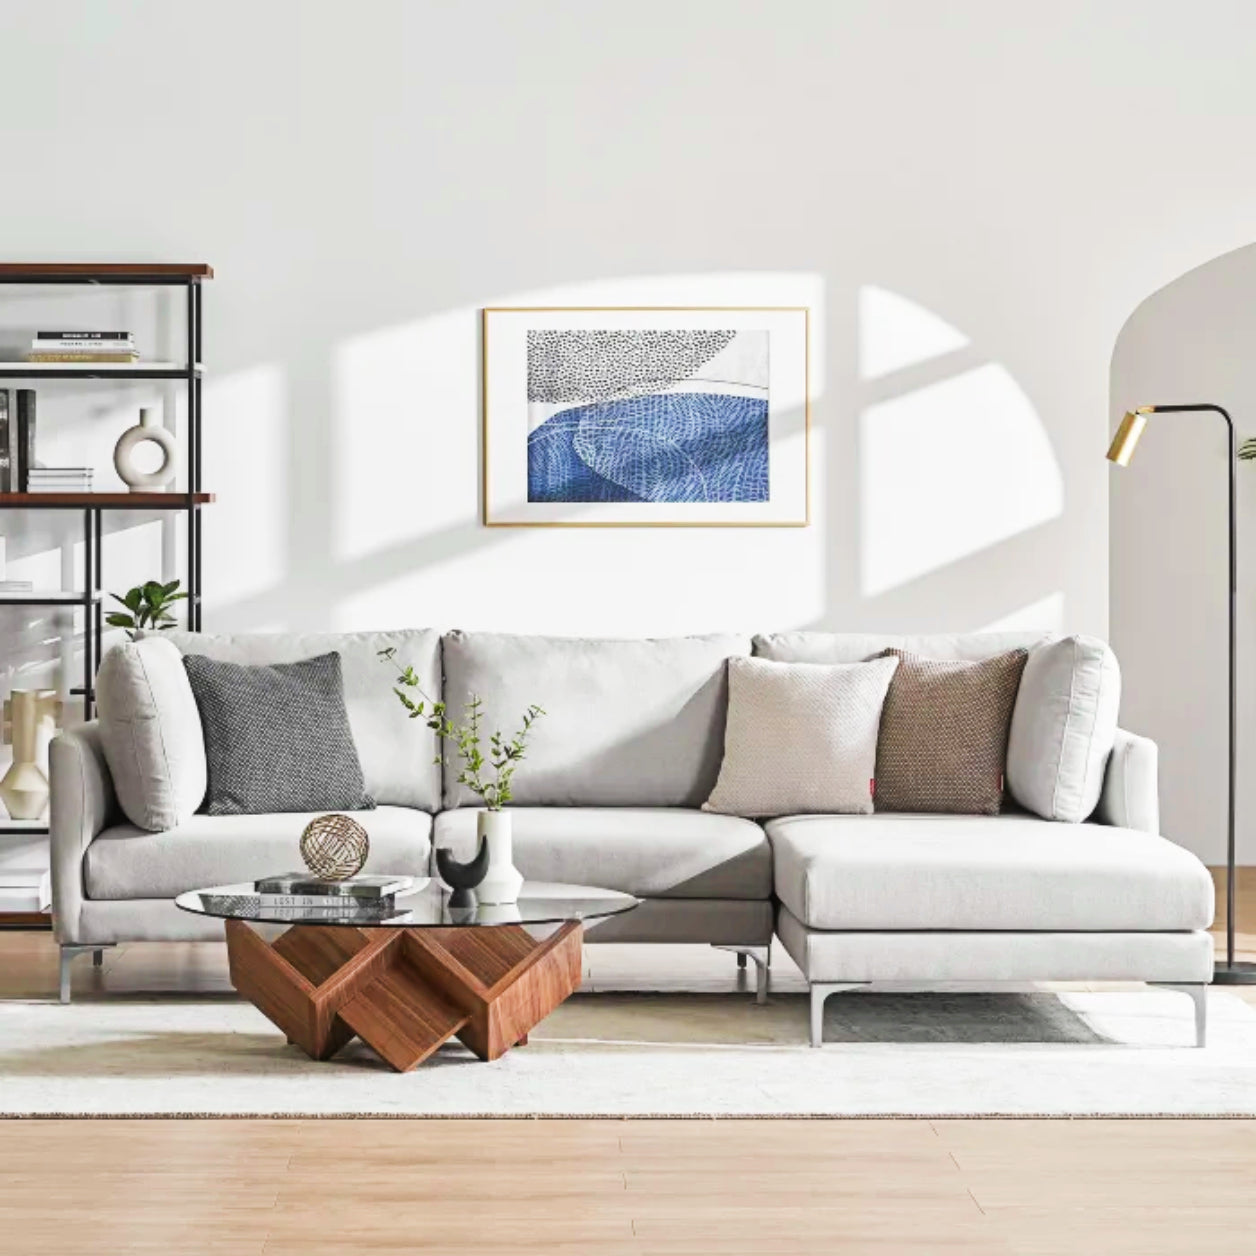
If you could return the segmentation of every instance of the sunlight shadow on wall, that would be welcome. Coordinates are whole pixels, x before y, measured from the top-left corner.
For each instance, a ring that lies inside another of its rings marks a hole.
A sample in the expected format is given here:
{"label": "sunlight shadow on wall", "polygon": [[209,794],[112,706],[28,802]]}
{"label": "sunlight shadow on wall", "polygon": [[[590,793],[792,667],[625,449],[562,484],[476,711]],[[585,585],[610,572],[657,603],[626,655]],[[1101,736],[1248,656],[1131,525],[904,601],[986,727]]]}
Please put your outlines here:
{"label": "sunlight shadow on wall", "polygon": [[[905,368],[908,392],[894,393],[892,378],[878,384],[880,399],[862,408],[859,426],[861,490],[861,590],[865,597],[880,594],[1059,516],[1063,510],[1063,481],[1048,435],[1032,403],[1008,371],[996,363],[969,365],[970,354],[955,354],[955,332],[949,361],[942,332],[948,328],[938,320],[933,343],[942,356],[935,380],[920,386],[920,372]],[[920,307],[886,302],[884,292],[869,305],[877,319],[860,333],[873,362],[887,362],[913,344],[920,353],[928,343],[918,330],[896,340],[892,315],[903,312],[908,327],[920,325]],[[884,334],[894,351],[872,351],[870,335]]]}
{"label": "sunlight shadow on wall", "polygon": [[[213,439],[205,442],[203,482],[217,493],[210,526],[204,529],[204,573],[207,601],[214,609],[214,626],[218,629],[233,628],[229,603],[285,580],[288,483],[287,447],[288,401],[286,375],[277,364],[263,364],[206,382],[204,404],[206,413],[213,416]],[[265,626],[251,621],[245,626],[255,629]]]}
{"label": "sunlight shadow on wall", "polygon": [[934,313],[896,293],[876,286],[866,285],[859,290],[859,369],[862,380],[872,380],[967,346],[969,339]]}

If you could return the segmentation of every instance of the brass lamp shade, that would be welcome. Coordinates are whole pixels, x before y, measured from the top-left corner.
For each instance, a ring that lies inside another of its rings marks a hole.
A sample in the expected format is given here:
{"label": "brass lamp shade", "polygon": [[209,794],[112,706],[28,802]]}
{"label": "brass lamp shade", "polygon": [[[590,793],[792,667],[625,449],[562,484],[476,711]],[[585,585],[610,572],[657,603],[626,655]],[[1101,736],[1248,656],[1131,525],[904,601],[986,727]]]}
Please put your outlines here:
{"label": "brass lamp shade", "polygon": [[1147,423],[1147,415],[1153,411],[1155,407],[1146,407],[1133,411],[1126,411],[1106,455],[1108,460],[1122,467],[1128,466]]}

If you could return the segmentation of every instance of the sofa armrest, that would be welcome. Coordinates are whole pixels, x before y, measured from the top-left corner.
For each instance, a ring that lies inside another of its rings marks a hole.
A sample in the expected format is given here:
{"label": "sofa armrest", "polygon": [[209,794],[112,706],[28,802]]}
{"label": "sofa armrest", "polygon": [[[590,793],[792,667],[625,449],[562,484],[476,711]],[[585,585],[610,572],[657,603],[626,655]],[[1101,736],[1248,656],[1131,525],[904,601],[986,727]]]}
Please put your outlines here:
{"label": "sofa armrest", "polygon": [[90,722],[57,735],[50,744],[50,853],[54,926],[58,940],[64,943],[91,941],[78,936],[83,896],[83,857],[90,842],[116,817],[117,805],[113,785],[101,745],[98,723]]}
{"label": "sofa armrest", "polygon": [[1158,773],[1158,746],[1151,739],[1118,729],[1107,765],[1096,817],[1101,823],[1159,834]]}

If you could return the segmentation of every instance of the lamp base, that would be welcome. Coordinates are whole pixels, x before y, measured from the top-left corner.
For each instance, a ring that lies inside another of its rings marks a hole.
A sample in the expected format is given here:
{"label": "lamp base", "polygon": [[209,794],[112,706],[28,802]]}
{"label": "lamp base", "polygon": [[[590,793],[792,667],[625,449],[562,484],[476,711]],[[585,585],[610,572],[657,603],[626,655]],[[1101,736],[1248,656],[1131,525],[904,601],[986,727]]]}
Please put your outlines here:
{"label": "lamp base", "polygon": [[1256,963],[1248,961],[1237,961],[1233,964],[1217,963],[1214,970],[1213,984],[1222,985],[1239,985],[1256,984]]}

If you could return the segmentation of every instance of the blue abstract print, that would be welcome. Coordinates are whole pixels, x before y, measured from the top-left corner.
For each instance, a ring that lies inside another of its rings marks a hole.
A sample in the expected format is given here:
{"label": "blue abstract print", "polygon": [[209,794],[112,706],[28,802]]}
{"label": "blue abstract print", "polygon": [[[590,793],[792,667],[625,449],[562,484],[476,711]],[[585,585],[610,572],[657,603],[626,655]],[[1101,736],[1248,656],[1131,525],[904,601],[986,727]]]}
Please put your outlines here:
{"label": "blue abstract print", "polygon": [[528,498],[529,502],[763,502],[768,500],[768,400],[726,393],[680,391],[619,399],[558,411],[533,430],[528,437]]}
{"label": "blue abstract print", "polygon": [[529,430],[527,447],[528,501],[535,503],[761,503],[769,501],[769,336],[765,330],[644,329],[530,329],[527,334]]}

